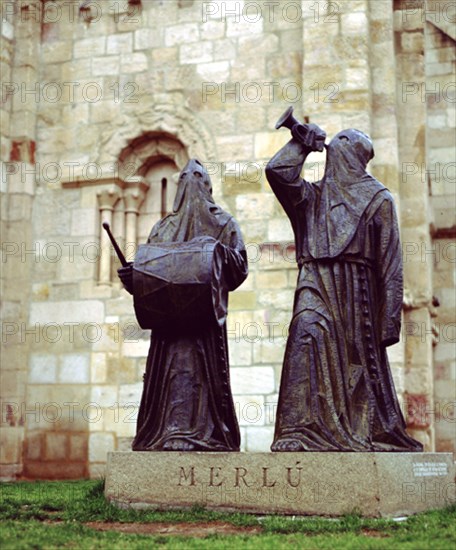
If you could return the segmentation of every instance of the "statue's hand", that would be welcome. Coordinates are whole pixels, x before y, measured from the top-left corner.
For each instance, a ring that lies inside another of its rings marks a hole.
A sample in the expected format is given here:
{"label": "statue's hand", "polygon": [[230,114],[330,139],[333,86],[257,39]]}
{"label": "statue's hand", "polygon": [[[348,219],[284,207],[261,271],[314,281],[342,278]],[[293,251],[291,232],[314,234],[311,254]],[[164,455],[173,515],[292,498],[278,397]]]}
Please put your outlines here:
{"label": "statue's hand", "polygon": [[118,269],[117,272],[120,279],[125,289],[131,294],[133,294],[133,263],[129,262],[127,266]]}
{"label": "statue's hand", "polygon": [[323,152],[325,141],[327,136],[325,131],[315,124],[295,124],[291,130],[293,137],[300,141],[305,147],[311,151]]}

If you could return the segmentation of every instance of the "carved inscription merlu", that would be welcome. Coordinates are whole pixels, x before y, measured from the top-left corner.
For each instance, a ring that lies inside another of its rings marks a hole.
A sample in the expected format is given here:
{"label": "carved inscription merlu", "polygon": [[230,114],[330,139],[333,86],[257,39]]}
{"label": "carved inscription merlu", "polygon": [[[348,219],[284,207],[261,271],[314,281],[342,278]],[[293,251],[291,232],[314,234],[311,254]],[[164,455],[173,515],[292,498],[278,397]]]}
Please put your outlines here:
{"label": "carved inscription merlu", "polygon": [[[271,468],[267,467],[261,467],[261,476],[257,470],[254,474],[250,473],[247,468],[239,466],[227,470],[219,466],[212,466],[205,470],[199,468],[196,475],[196,466],[180,466],[178,472],[178,479],[177,486],[194,486],[204,484],[210,487],[215,487],[225,485],[233,487],[251,487],[255,486],[268,487],[275,487],[280,478],[282,483],[286,483],[289,487],[298,487],[301,483],[301,474],[302,468],[299,461],[292,467],[282,467],[281,476],[270,472]],[[261,481],[258,483],[259,477]]]}

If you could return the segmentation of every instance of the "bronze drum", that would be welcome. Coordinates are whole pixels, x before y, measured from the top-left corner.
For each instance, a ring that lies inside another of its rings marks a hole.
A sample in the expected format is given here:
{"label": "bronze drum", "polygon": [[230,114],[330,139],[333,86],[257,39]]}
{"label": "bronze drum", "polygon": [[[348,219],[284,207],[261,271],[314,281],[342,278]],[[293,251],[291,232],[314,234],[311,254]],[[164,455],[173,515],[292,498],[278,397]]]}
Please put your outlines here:
{"label": "bronze drum", "polygon": [[137,318],[142,329],[175,328],[179,326],[197,327],[213,319],[222,326],[226,317],[226,301],[218,295],[220,285],[215,283],[220,278],[223,264],[223,246],[212,238],[189,241],[139,245],[133,266],[134,305]]}

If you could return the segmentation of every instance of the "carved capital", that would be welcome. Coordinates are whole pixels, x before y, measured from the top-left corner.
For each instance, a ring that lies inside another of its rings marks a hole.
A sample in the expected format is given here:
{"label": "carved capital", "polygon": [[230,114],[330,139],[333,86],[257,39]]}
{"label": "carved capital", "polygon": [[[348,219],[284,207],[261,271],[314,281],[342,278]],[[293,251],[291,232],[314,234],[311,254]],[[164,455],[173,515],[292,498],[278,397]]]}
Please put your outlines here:
{"label": "carved capital", "polygon": [[132,213],[139,214],[139,209],[144,199],[149,186],[142,178],[131,178],[125,183],[125,187],[123,195],[126,213]]}
{"label": "carved capital", "polygon": [[99,206],[101,211],[112,211],[117,203],[121,196],[121,189],[117,185],[113,184],[97,191],[97,195]]}

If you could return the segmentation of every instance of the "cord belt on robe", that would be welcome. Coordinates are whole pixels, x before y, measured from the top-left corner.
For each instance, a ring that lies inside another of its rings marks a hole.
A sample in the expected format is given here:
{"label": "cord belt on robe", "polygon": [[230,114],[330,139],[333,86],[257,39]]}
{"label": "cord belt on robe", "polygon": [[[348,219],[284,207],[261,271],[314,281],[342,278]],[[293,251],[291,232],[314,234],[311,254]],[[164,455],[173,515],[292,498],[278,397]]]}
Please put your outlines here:
{"label": "cord belt on robe", "polygon": [[373,268],[373,263],[371,259],[348,255],[341,255],[333,258],[320,258],[316,259],[310,256],[304,257],[299,258],[298,262],[298,266],[301,270],[304,264],[309,263],[317,262],[322,263],[341,262],[354,263],[362,265],[366,267]]}

